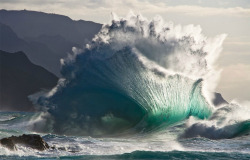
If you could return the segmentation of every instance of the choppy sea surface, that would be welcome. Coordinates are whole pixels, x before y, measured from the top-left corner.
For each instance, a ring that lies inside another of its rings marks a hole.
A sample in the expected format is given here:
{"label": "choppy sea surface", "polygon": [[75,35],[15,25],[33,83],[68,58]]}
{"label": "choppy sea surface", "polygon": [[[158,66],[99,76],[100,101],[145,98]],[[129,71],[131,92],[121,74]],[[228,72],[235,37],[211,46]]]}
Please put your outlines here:
{"label": "choppy sea surface", "polygon": [[[0,146],[0,159],[243,159],[250,159],[250,135],[245,135],[229,139],[225,139],[213,140],[201,137],[189,138],[179,138],[184,129],[184,122],[180,122],[180,123],[169,127],[165,130],[152,134],[147,134],[139,133],[132,136],[109,138],[95,138],[88,136],[68,136],[49,134],[40,134],[49,145],[55,147],[55,149],[51,149],[44,151],[38,151],[22,146],[17,146],[18,151],[11,151]],[[1,119],[0,124],[0,138],[16,135],[36,133],[37,132],[30,132],[28,128],[24,129],[25,124],[30,116],[34,116],[34,113],[16,112],[2,112],[0,115]]]}

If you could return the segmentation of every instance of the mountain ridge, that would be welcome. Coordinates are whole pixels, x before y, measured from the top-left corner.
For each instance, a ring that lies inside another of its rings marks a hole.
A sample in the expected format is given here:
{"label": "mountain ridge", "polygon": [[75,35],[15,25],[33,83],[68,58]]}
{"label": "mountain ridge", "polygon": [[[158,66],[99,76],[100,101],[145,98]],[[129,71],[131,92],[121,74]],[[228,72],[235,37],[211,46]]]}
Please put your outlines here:
{"label": "mountain ridge", "polygon": [[[52,72],[58,76],[60,76],[60,59],[67,57],[68,54],[72,53],[72,47],[83,48],[84,45],[91,41],[94,35],[98,33],[102,26],[101,24],[89,21],[79,20],[75,21],[66,16],[46,13],[34,11],[20,10],[0,10],[0,21],[1,25],[0,32],[0,49],[5,51],[10,52],[24,51],[32,62],[43,67]],[[12,40],[8,41],[11,34],[12,36]],[[8,32],[4,31],[8,29]]]}
{"label": "mountain ridge", "polygon": [[0,50],[0,109],[1,111],[5,110],[10,111],[34,111],[35,109],[32,103],[29,101],[28,96],[37,92],[41,91],[41,89],[50,89],[57,84],[58,78],[53,74],[42,67],[34,64],[28,59],[24,52],[18,51],[20,52],[11,53]]}
{"label": "mountain ridge", "polygon": [[36,37],[43,34],[48,35],[57,35],[57,34],[61,35],[65,38],[81,46],[87,38],[87,42],[91,38],[97,33],[98,33],[101,28],[102,24],[97,23],[89,21],[79,20],[77,21],[73,20],[66,16],[62,15],[46,13],[42,12],[23,10],[0,10],[0,22],[5,24],[11,27],[21,38],[32,37]]}

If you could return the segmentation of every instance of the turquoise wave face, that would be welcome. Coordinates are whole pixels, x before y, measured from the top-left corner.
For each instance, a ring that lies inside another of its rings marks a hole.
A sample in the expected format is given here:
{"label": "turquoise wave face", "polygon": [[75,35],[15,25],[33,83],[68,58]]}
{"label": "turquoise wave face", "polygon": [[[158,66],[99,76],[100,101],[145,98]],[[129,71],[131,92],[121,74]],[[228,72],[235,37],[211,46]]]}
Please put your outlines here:
{"label": "turquoise wave face", "polygon": [[[74,72],[74,78],[64,83],[53,96],[46,99],[39,99],[45,104],[51,106],[48,111],[54,120],[54,124],[53,131],[59,134],[74,134],[98,136],[103,135],[111,135],[126,132],[130,133],[133,132],[150,131],[160,127],[167,126],[173,123],[183,120],[192,115],[201,118],[207,118],[211,112],[209,105],[201,93],[202,83],[201,79],[196,81],[178,74],[168,74],[158,71],[149,69],[144,64],[140,62],[131,49],[127,48],[113,54],[111,57],[101,59],[93,57],[93,52],[87,50],[84,54],[79,55],[74,61],[74,65],[78,66],[78,72]],[[69,66],[65,66],[62,73],[68,74],[67,70]]]}
{"label": "turquoise wave face", "polygon": [[[54,121],[49,125],[53,132],[58,134],[87,135],[97,136],[118,134],[122,133],[145,132],[168,126],[174,123],[185,119],[192,115],[202,119],[209,117],[211,113],[211,108],[202,94],[204,79],[211,68],[208,59],[208,55],[213,53],[221,46],[216,43],[211,43],[200,32],[200,27],[187,26],[182,29],[171,24],[161,26],[157,20],[148,21],[138,16],[133,16],[128,19],[115,20],[109,25],[104,26],[100,32],[86,48],[81,53],[77,53],[62,61],[63,66],[61,72],[63,77],[55,88],[47,95],[43,96],[38,99],[37,104],[48,107],[48,113]],[[209,48],[213,51],[210,54]]]}

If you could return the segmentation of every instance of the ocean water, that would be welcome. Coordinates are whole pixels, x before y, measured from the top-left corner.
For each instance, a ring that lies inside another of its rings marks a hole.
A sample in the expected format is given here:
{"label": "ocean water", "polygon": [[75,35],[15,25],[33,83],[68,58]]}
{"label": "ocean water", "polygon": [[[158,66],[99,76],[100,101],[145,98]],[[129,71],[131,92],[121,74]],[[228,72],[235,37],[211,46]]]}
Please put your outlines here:
{"label": "ocean water", "polygon": [[[146,133],[148,134],[139,133],[132,136],[112,137],[113,138],[103,137],[95,138],[88,136],[70,136],[50,134],[41,134],[43,138],[50,146],[53,146],[57,149],[51,149],[44,151],[38,151],[22,146],[17,146],[18,151],[10,151],[7,149],[0,146],[0,159],[250,159],[250,136],[247,134],[230,139],[220,139],[214,140],[202,137],[184,138],[179,137],[185,129],[185,124],[184,121],[156,133]],[[29,118],[35,115],[32,113],[16,112],[6,112],[1,114],[1,125],[0,138],[7,137],[13,135],[28,134],[37,132],[28,131],[28,128],[24,129]]]}
{"label": "ocean water", "polygon": [[40,152],[24,146],[17,146],[18,151],[11,151],[0,146],[0,159],[250,159],[250,115],[249,104],[245,103],[232,102],[219,106],[214,106],[212,102],[214,89],[220,73],[214,67],[214,63],[220,52],[226,35],[221,35],[211,38],[204,36],[200,27],[191,25],[185,26],[175,25],[171,22],[165,23],[159,16],[150,21],[139,15],[130,14],[125,18],[119,18],[115,16],[110,24],[106,24],[90,43],[83,49],[73,49],[74,54],[61,61],[62,65],[62,77],[51,91],[37,93],[29,97],[39,111],[34,113],[18,112],[0,112],[0,138],[16,135],[33,133],[40,134],[49,145],[55,148]]}

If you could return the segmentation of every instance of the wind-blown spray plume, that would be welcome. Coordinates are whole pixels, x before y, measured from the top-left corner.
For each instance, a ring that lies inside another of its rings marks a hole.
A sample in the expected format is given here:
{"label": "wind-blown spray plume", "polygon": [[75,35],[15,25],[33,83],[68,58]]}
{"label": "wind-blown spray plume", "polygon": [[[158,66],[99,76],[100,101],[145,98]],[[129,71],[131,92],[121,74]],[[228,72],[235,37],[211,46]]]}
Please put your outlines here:
{"label": "wind-blown spray plume", "polygon": [[77,52],[66,59],[62,60],[62,68],[61,72],[63,77],[55,88],[47,94],[38,98],[36,103],[47,108],[48,115],[52,120],[48,128],[54,132],[60,134],[101,136],[119,133],[146,132],[167,126],[187,118],[192,115],[202,119],[209,117],[213,108],[204,95],[208,86],[204,88],[204,84],[208,84],[208,80],[214,71],[212,66],[221,49],[221,45],[226,35],[219,36],[213,39],[208,39],[202,34],[199,26],[188,25],[183,27],[179,25],[176,26],[171,23],[165,23],[159,16],[150,21],[139,15],[130,14],[125,18],[114,18],[111,23],[103,26],[101,30],[95,37],[91,43],[86,46],[81,53]]}

